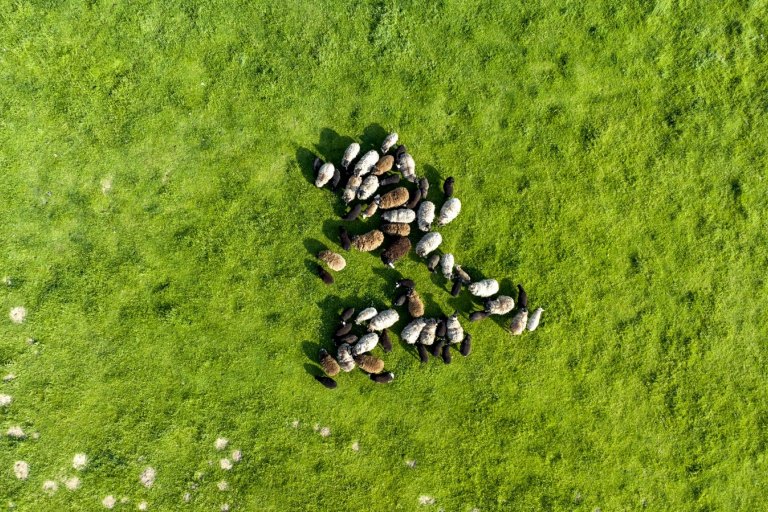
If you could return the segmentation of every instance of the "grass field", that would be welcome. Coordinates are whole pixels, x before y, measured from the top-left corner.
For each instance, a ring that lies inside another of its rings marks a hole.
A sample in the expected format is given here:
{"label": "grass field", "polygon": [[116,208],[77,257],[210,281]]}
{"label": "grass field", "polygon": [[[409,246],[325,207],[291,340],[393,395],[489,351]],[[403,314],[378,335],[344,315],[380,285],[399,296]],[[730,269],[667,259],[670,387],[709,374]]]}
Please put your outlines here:
{"label": "grass field", "polygon": [[[264,510],[275,511],[398,510],[755,511],[768,500],[767,248],[768,26],[766,2],[427,2],[238,2],[210,1],[60,2],[5,0],[0,14],[0,277],[0,374],[17,376],[0,387],[14,401],[0,410],[0,507],[22,511],[103,510],[102,499],[114,495],[117,510],[133,510],[145,499],[149,510]],[[378,145],[389,130],[397,130],[439,198],[440,180],[453,175],[464,210],[443,230],[444,246],[476,276],[498,278],[505,293],[524,282],[532,305],[546,308],[540,330],[513,339],[497,321],[467,324],[468,296],[451,299],[445,280],[431,275],[414,255],[391,271],[373,254],[345,253],[349,265],[329,288],[308,270],[319,246],[335,249],[340,199],[312,185],[311,154],[338,161],[349,141]],[[422,365],[400,342],[384,360],[398,378],[389,386],[374,385],[358,372],[339,376],[339,389],[330,392],[313,381],[316,348],[328,345],[341,307],[389,304],[399,275],[414,278],[431,314],[460,308],[475,345],[471,357]],[[244,458],[227,472],[218,463],[236,448]],[[155,485],[147,489],[138,479],[147,466],[156,469]],[[15,479],[13,465],[22,459],[30,466],[27,480]],[[8,313],[18,305],[28,309],[24,323],[12,323]],[[71,468],[74,454],[86,453],[90,462],[82,471]],[[16,425],[28,435],[23,441],[4,434]],[[78,476],[80,488],[70,492],[62,481]],[[59,483],[52,496],[42,489],[47,479]],[[213,447],[219,436],[230,440],[225,452]],[[313,427],[329,427],[325,439]]]}

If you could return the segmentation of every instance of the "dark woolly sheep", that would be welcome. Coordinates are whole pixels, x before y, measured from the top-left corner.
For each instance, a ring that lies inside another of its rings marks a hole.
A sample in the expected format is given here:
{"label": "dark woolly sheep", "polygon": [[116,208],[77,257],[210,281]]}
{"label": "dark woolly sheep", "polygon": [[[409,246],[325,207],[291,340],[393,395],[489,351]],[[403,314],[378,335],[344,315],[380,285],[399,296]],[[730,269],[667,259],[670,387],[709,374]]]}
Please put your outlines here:
{"label": "dark woolly sheep", "polygon": [[518,298],[517,303],[519,308],[527,308],[528,303],[528,299],[527,294],[520,283],[517,285],[518,291]]}
{"label": "dark woolly sheep", "polygon": [[364,154],[358,161],[355,165],[353,173],[354,176],[362,176],[368,174],[373,168],[373,167],[378,161],[380,157],[377,151],[371,150]]}
{"label": "dark woolly sheep", "polygon": [[346,186],[342,194],[342,199],[345,204],[351,203],[355,199],[358,190],[363,181],[361,177],[357,176],[351,176],[347,182]]}
{"label": "dark woolly sheep", "polygon": [[430,232],[425,234],[417,244],[415,250],[418,256],[424,258],[439,247],[443,240],[441,234],[437,232]]}
{"label": "dark woolly sheep", "polygon": [[410,209],[404,208],[389,210],[382,213],[380,218],[384,221],[392,223],[405,223],[409,224],[415,220],[416,216],[415,211]]}
{"label": "dark woolly sheep", "polygon": [[455,276],[464,284],[468,284],[472,282],[472,280],[468,273],[459,265],[455,265],[454,270]]}
{"label": "dark woolly sheep", "polygon": [[411,242],[407,237],[401,236],[395,236],[387,248],[383,250],[380,256],[383,263],[393,268],[394,268],[394,263],[408,254],[411,249]]}
{"label": "dark woolly sheep", "polygon": [[406,146],[403,144],[399,146],[395,152],[395,158],[398,159],[404,154],[408,151]]}
{"label": "dark woolly sheep", "polygon": [[423,201],[419,207],[417,214],[417,225],[420,230],[426,232],[430,231],[435,217],[435,205],[430,201]]}
{"label": "dark woolly sheep", "polygon": [[447,337],[448,341],[452,344],[459,343],[464,339],[464,330],[460,323],[458,319],[458,311],[456,311],[446,320]]}
{"label": "dark woolly sheep", "polygon": [[443,185],[443,190],[446,198],[451,198],[449,197],[453,196],[454,190],[454,181],[455,181],[453,177],[448,177],[445,181]]}
{"label": "dark woolly sheep", "polygon": [[429,348],[431,353],[433,357],[440,357],[442,349],[445,344],[445,340],[439,336],[434,343]]}
{"label": "dark woolly sheep", "polygon": [[435,272],[436,268],[437,268],[439,263],[440,263],[440,255],[437,253],[433,253],[433,254],[429,256],[427,263],[427,267],[430,272]]}
{"label": "dark woolly sheep", "polygon": [[388,353],[392,351],[392,343],[389,336],[387,329],[383,329],[380,335],[379,343],[382,347],[384,352]]}
{"label": "dark woolly sheep", "polygon": [[457,198],[451,198],[443,204],[439,213],[437,222],[438,226],[445,226],[457,217],[461,210],[461,201]]}
{"label": "dark woolly sheep", "polygon": [[455,279],[452,286],[450,294],[454,297],[457,297],[460,293],[462,286],[462,281],[459,279]]}
{"label": "dark woolly sheep", "polygon": [[336,190],[338,187],[341,180],[341,173],[339,169],[338,168],[334,168],[334,173],[332,178],[330,182],[331,188],[332,190]]}
{"label": "dark woolly sheep", "polygon": [[421,363],[427,363],[429,359],[428,354],[427,348],[423,345],[419,343],[416,344]]}
{"label": "dark woolly sheep", "polygon": [[318,253],[317,258],[326,263],[331,270],[336,271],[340,271],[344,269],[346,265],[345,259],[339,254],[333,252],[329,250],[323,250]]}
{"label": "dark woolly sheep", "polygon": [[413,210],[415,210],[421,200],[421,194],[420,190],[416,189],[410,193],[408,203],[406,203],[406,208]]}
{"label": "dark woolly sheep", "polygon": [[352,328],[353,327],[351,323],[348,323],[342,322],[342,325],[335,331],[334,336],[339,337],[345,336],[345,335],[349,334]]}
{"label": "dark woolly sheep", "polygon": [[528,313],[527,308],[522,307],[518,311],[513,317],[510,324],[510,330],[513,335],[520,335],[525,329],[527,322],[528,317]]}
{"label": "dark woolly sheep", "polygon": [[345,323],[351,319],[355,312],[355,308],[354,307],[351,307],[347,308],[342,312],[340,316],[342,323]]}
{"label": "dark woolly sheep", "polygon": [[341,163],[341,167],[347,170],[351,162],[356,158],[360,151],[360,145],[357,143],[351,143],[345,151]]}
{"label": "dark woolly sheep", "polygon": [[445,338],[447,331],[447,318],[443,317],[438,320],[438,324],[436,330],[436,336],[440,337],[441,338]]}
{"label": "dark woolly sheep", "polygon": [[380,230],[384,233],[390,235],[402,236],[407,237],[410,233],[411,229],[409,224],[403,223],[386,223],[381,225]]}
{"label": "dark woolly sheep", "polygon": [[404,293],[397,297],[393,303],[394,306],[398,307],[404,305],[408,298],[408,294]]}
{"label": "dark woolly sheep", "polygon": [[344,250],[349,250],[351,247],[351,241],[348,232],[346,228],[342,226],[339,231],[339,238],[340,244]]}
{"label": "dark woolly sheep", "polygon": [[361,216],[364,219],[371,217],[377,212],[378,208],[378,204],[376,201],[372,201],[368,206],[363,212]]}
{"label": "dark woolly sheep", "polygon": [[471,342],[472,338],[471,334],[467,334],[463,341],[461,343],[460,347],[460,351],[461,355],[465,357],[469,355],[471,351]]}
{"label": "dark woolly sheep", "polygon": [[381,372],[384,368],[385,364],[383,360],[377,357],[367,354],[362,354],[355,357],[355,361],[359,368],[368,373],[375,374]]}
{"label": "dark woolly sheep", "polygon": [[370,374],[370,379],[377,383],[384,383],[382,384],[390,383],[394,380],[395,376],[392,372],[384,372],[386,373],[374,374]]}
{"label": "dark woolly sheep", "polygon": [[380,158],[374,166],[374,169],[372,170],[372,174],[379,176],[391,170],[394,164],[395,160],[393,156],[389,155],[385,155]]}
{"label": "dark woolly sheep", "polygon": [[407,203],[409,198],[409,191],[404,187],[398,187],[378,197],[379,207],[383,210],[387,210],[400,207]]}
{"label": "dark woolly sheep", "polygon": [[313,172],[317,173],[322,166],[325,162],[319,157],[314,158],[313,167]]}
{"label": "dark woolly sheep", "polygon": [[489,297],[498,293],[499,289],[499,283],[494,279],[486,279],[471,283],[468,287],[469,292],[473,295],[482,298]]}
{"label": "dark woolly sheep", "polygon": [[483,311],[477,311],[470,314],[469,318],[470,322],[476,322],[484,319],[491,315],[490,314],[490,313]]}
{"label": "dark woolly sheep", "polygon": [[452,357],[450,351],[450,344],[445,344],[442,349],[442,358],[444,363],[449,365],[452,361]]}
{"label": "dark woolly sheep", "polygon": [[358,336],[354,334],[347,334],[347,335],[340,337],[342,338],[337,339],[336,344],[338,346],[345,343],[351,346],[355,344],[358,340]]}
{"label": "dark woolly sheep", "polygon": [[408,289],[412,289],[415,288],[415,283],[413,280],[409,279],[402,279],[397,281],[395,285],[397,287],[395,288],[403,287]]}
{"label": "dark woolly sheep", "polygon": [[508,296],[501,295],[493,299],[488,299],[485,303],[485,312],[486,312],[492,315],[506,315],[514,309],[515,303],[513,298]]}
{"label": "dark woolly sheep", "polygon": [[380,247],[384,240],[384,234],[378,230],[373,230],[362,235],[354,236],[352,239],[352,246],[356,249],[362,252],[370,252]]}
{"label": "dark woolly sheep", "polygon": [[342,371],[347,372],[351,372],[355,367],[355,362],[352,353],[352,348],[347,344],[343,344],[338,347],[337,352],[337,360]]}
{"label": "dark woolly sheep", "polygon": [[392,185],[394,185],[400,182],[401,176],[398,174],[393,174],[379,180],[379,183],[380,187],[384,187]]}
{"label": "dark woolly sheep", "polygon": [[317,268],[317,273],[318,275],[322,280],[325,284],[330,285],[334,283],[334,280],[330,273],[323,268],[322,266],[318,265]]}
{"label": "dark woolly sheep", "polygon": [[412,318],[418,318],[423,316],[425,311],[424,305],[418,293],[413,289],[411,289],[408,294],[408,311]]}
{"label": "dark woolly sheep", "polygon": [[399,315],[394,309],[389,309],[380,312],[373,318],[369,321],[368,328],[368,332],[379,331],[383,329],[392,327],[399,319]]}
{"label": "dark woolly sheep", "polygon": [[334,389],[338,386],[337,385],[336,381],[329,377],[315,375],[314,378],[324,386],[329,389]]}
{"label": "dark woolly sheep", "polygon": [[357,219],[361,212],[362,208],[361,204],[355,204],[350,210],[349,212],[342,217],[342,220],[347,221],[353,221]]}
{"label": "dark woolly sheep", "polygon": [[336,360],[322,347],[319,352],[319,361],[324,371],[328,376],[332,377],[336,375],[340,372],[340,367]]}
{"label": "dark woolly sheep", "polygon": [[428,196],[429,187],[429,183],[428,178],[424,177],[419,180],[419,187],[421,194],[422,199],[426,200]]}
{"label": "dark woolly sheep", "polygon": [[373,307],[368,307],[361,311],[358,315],[355,321],[356,325],[361,325],[375,317],[378,313],[377,309]]}
{"label": "dark woolly sheep", "polygon": [[378,334],[374,333],[369,333],[362,336],[355,345],[351,348],[351,352],[352,356],[358,356],[364,353],[372,351],[376,346],[378,344],[379,338]]}
{"label": "dark woolly sheep", "polygon": [[370,175],[366,176],[357,191],[357,198],[364,201],[368,199],[379,189],[379,183],[378,176]]}
{"label": "dark woolly sheep", "polygon": [[381,146],[381,154],[385,154],[397,143],[398,139],[398,134],[394,132],[388,135],[384,140]]}
{"label": "dark woolly sheep", "polygon": [[437,322],[435,319],[427,319],[423,329],[419,335],[418,342],[424,345],[431,345],[435,342]]}
{"label": "dark woolly sheep", "polygon": [[541,316],[544,310],[540,306],[531,314],[527,322],[527,330],[532,331],[536,330],[540,322]]}

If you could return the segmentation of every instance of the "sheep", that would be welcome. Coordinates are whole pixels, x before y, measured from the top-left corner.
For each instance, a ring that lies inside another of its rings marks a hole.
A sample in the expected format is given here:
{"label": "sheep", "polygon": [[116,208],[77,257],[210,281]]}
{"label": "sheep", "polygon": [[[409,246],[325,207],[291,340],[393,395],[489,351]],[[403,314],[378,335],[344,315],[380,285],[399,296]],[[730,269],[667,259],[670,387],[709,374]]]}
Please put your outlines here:
{"label": "sheep", "polygon": [[528,313],[527,308],[521,307],[518,311],[513,317],[510,324],[510,330],[513,335],[520,335],[525,329],[527,323]]}
{"label": "sheep", "polygon": [[332,163],[329,162],[322,165],[317,172],[315,183],[316,187],[321,188],[327,184],[334,177],[335,168]]}
{"label": "sheep", "polygon": [[419,188],[421,193],[422,199],[427,199],[429,188],[429,183],[428,178],[424,177],[419,179]]}
{"label": "sheep", "polygon": [[380,187],[384,187],[392,185],[399,183],[401,178],[399,174],[393,174],[384,178],[380,178],[379,185],[380,183]]}
{"label": "sheep", "polygon": [[456,297],[459,295],[462,287],[462,281],[459,279],[455,279],[450,292],[451,296]]}
{"label": "sheep", "polygon": [[531,314],[527,322],[527,329],[530,331],[535,331],[539,324],[541,316],[544,310],[540,306]]}
{"label": "sheep", "polygon": [[313,377],[324,386],[329,389],[334,389],[338,386],[337,385],[336,381],[329,377],[317,375]]}
{"label": "sheep", "polygon": [[411,317],[416,318],[424,316],[424,305],[418,293],[413,289],[411,289],[408,294],[408,310]]}
{"label": "sheep", "polygon": [[403,287],[407,289],[411,289],[415,288],[415,283],[413,280],[409,279],[400,279],[402,280],[398,280],[395,284],[396,288]]}
{"label": "sheep", "polygon": [[452,279],[453,275],[454,261],[455,261],[454,257],[451,253],[447,253],[442,256],[440,262],[440,266],[442,274],[446,279]]}
{"label": "sheep", "polygon": [[400,158],[403,154],[407,153],[407,147],[403,144],[400,144],[395,152],[395,157],[396,159]]}
{"label": "sheep", "polygon": [[344,269],[346,265],[345,259],[339,254],[333,252],[329,250],[324,250],[317,253],[317,258],[326,263],[331,270],[336,271],[340,271]]}
{"label": "sheep", "polygon": [[337,339],[336,344],[338,346],[345,343],[351,346],[355,344],[358,340],[358,336],[354,334],[349,334]]}
{"label": "sheep", "polygon": [[369,378],[373,381],[377,383],[391,383],[394,379],[395,375],[391,372],[384,372],[386,373],[374,374],[370,374]]}
{"label": "sheep", "polygon": [[403,153],[397,160],[396,165],[396,169],[400,171],[405,179],[411,182],[415,182],[416,180],[415,170],[416,166],[415,162],[412,156],[407,153]]}
{"label": "sheep", "polygon": [[408,344],[414,344],[418,339],[420,335],[426,324],[426,320],[422,318],[417,318],[405,326],[401,333],[401,339]]}
{"label": "sheep", "polygon": [[460,323],[458,319],[458,311],[455,311],[454,314],[449,317],[446,322],[447,335],[448,341],[452,344],[456,343],[460,343],[464,338],[464,330]]}
{"label": "sheep", "polygon": [[361,148],[358,143],[351,143],[345,151],[342,158],[341,166],[347,171],[351,162],[356,158],[359,153]]}
{"label": "sheep", "polygon": [[352,207],[348,213],[342,216],[342,220],[350,222],[356,220],[359,215],[360,215],[362,208],[361,204],[357,204]]}
{"label": "sheep", "polygon": [[437,320],[433,319],[427,319],[424,326],[419,335],[418,342],[424,345],[428,346],[433,344],[435,340],[437,324]]}
{"label": "sheep", "polygon": [[384,236],[382,232],[378,230],[373,230],[364,234],[355,236],[352,239],[351,243],[354,248],[362,252],[369,252],[378,248],[384,242]]}
{"label": "sheep", "polygon": [[345,336],[345,335],[349,334],[352,328],[352,324],[348,323],[342,322],[342,325],[335,331],[334,336],[339,337]]}
{"label": "sheep", "polygon": [[355,367],[355,362],[353,357],[351,353],[352,349],[349,344],[343,344],[338,347],[337,352],[337,360],[342,371],[347,372],[351,372]]}
{"label": "sheep", "polygon": [[355,357],[355,361],[359,368],[368,373],[372,373],[373,374],[381,372],[384,368],[385,364],[383,360],[377,357],[367,354],[362,354]]}
{"label": "sheep", "polygon": [[456,277],[460,280],[462,284],[469,284],[472,280],[468,273],[462,269],[461,265],[455,265],[454,270]]}
{"label": "sheep", "polygon": [[452,196],[454,192],[454,181],[455,181],[453,177],[448,177],[445,181],[443,185],[443,189],[445,197],[448,198],[452,197]]}
{"label": "sheep", "polygon": [[370,176],[366,176],[357,191],[357,198],[360,200],[366,200],[372,196],[376,192],[379,187],[379,180],[377,176],[373,175],[368,175]]}
{"label": "sheep", "polygon": [[319,352],[319,361],[324,371],[328,376],[332,377],[336,375],[340,372],[340,367],[336,360],[330,355],[326,349],[321,348]]}
{"label": "sheep", "polygon": [[387,329],[383,329],[380,335],[379,342],[383,349],[385,353],[391,352],[392,348],[392,344]]}
{"label": "sheep", "polygon": [[372,150],[365,153],[356,164],[353,172],[353,176],[362,176],[369,173],[373,168],[373,166],[377,163],[379,159],[379,155],[377,151]]}
{"label": "sheep", "polygon": [[331,189],[335,191],[338,187],[341,180],[341,173],[339,169],[338,168],[334,168],[334,172],[333,177],[330,182],[331,188]]}
{"label": "sheep", "polygon": [[452,357],[450,351],[450,344],[445,344],[442,348],[442,358],[444,363],[447,364],[451,364],[452,361]]}
{"label": "sheep", "polygon": [[515,303],[514,298],[507,296],[501,295],[493,299],[488,299],[485,303],[485,312],[492,315],[506,315],[514,309]]}
{"label": "sheep", "polygon": [[520,308],[527,308],[528,300],[527,294],[520,283],[517,285],[518,291],[518,299],[517,303]]}
{"label": "sheep", "polygon": [[404,208],[399,209],[391,210],[382,213],[381,218],[384,221],[394,223],[405,223],[409,224],[415,220],[416,216],[415,210]]}
{"label": "sheep", "polygon": [[395,236],[388,247],[382,251],[380,258],[384,264],[394,268],[394,263],[408,254],[411,248],[411,242],[407,237],[401,236]]}
{"label": "sheep", "polygon": [[326,285],[330,285],[334,283],[334,280],[330,273],[327,272],[322,266],[318,265],[317,268],[317,273],[318,275]]}
{"label": "sheep", "polygon": [[371,217],[377,212],[378,208],[378,204],[376,201],[372,201],[368,206],[363,212],[361,216],[364,219]]}
{"label": "sheep", "polygon": [[379,312],[373,307],[368,307],[361,311],[358,315],[355,321],[356,325],[361,325],[375,317]]}
{"label": "sheep", "polygon": [[469,292],[473,295],[479,297],[489,297],[498,293],[499,289],[499,284],[496,280],[492,279],[485,279],[470,284],[468,287]]}
{"label": "sheep", "polygon": [[397,142],[398,138],[398,134],[394,132],[387,135],[382,144],[380,149],[382,154],[386,154]]}
{"label": "sheep", "polygon": [[469,317],[470,322],[474,322],[479,321],[486,318],[491,315],[490,314],[490,313],[483,311],[478,311],[471,313]]}
{"label": "sheep", "polygon": [[421,200],[421,193],[418,188],[410,193],[408,203],[406,203],[406,208],[410,209],[415,210]]}
{"label": "sheep", "polygon": [[358,189],[362,183],[362,178],[358,176],[351,176],[347,182],[346,186],[342,194],[342,199],[345,204],[348,204],[354,200],[356,196]]}
{"label": "sheep", "polygon": [[396,299],[393,303],[394,306],[399,307],[404,305],[408,298],[408,293],[404,293],[396,298]]}
{"label": "sheep", "polygon": [[436,336],[443,338],[446,336],[447,330],[447,319],[443,314],[443,317],[438,320],[438,322],[436,330]]}
{"label": "sheep", "polygon": [[445,226],[453,220],[458,216],[461,210],[461,201],[457,198],[451,198],[444,203],[440,211],[437,222],[438,226]]}
{"label": "sheep", "polygon": [[353,307],[348,307],[350,308],[346,308],[341,314],[340,317],[342,324],[343,324],[350,320],[352,316],[353,316],[355,312],[355,308]]}
{"label": "sheep", "polygon": [[417,215],[417,222],[419,230],[426,232],[430,231],[435,217],[435,204],[430,201],[423,201],[419,207]]}
{"label": "sheep", "polygon": [[466,335],[460,346],[460,351],[461,355],[465,357],[469,355],[471,351],[471,342],[472,338],[471,334],[466,334]]}
{"label": "sheep", "polygon": [[385,155],[380,158],[376,163],[372,171],[372,174],[379,176],[391,170],[394,164],[394,157],[390,155]]}
{"label": "sheep", "polygon": [[358,341],[352,348],[351,352],[353,356],[358,356],[366,352],[372,351],[376,346],[378,344],[379,338],[378,334],[374,333],[369,333],[362,336]]}
{"label": "sheep", "polygon": [[374,317],[370,321],[368,325],[368,332],[380,331],[380,330],[391,327],[399,320],[399,315],[394,309],[389,309],[380,312]]}
{"label": "sheep", "polygon": [[403,223],[386,223],[381,225],[380,230],[384,233],[390,235],[402,236],[407,237],[410,233],[411,229],[409,224]]}
{"label": "sheep", "polygon": [[430,272],[435,272],[436,269],[441,259],[439,254],[437,253],[433,253],[428,259],[427,263],[427,267]]}
{"label": "sheep", "polygon": [[442,349],[445,344],[445,340],[439,336],[434,343],[429,348],[431,353],[433,357],[439,357],[441,353]]}
{"label": "sheep", "polygon": [[316,157],[313,162],[313,172],[317,173],[322,166],[323,166],[325,162],[319,157]]}
{"label": "sheep", "polygon": [[428,354],[426,347],[422,344],[418,343],[416,344],[421,363],[427,363],[429,359]]}
{"label": "sheep", "polygon": [[408,190],[404,187],[400,186],[376,198],[379,203],[379,207],[383,210],[388,210],[402,206],[408,202],[409,194]]}
{"label": "sheep", "polygon": [[417,244],[415,249],[418,256],[422,257],[426,257],[429,253],[437,249],[442,242],[442,237],[440,233],[434,232],[430,232],[425,235],[421,239]]}
{"label": "sheep", "polygon": [[351,242],[348,231],[345,227],[341,226],[339,232],[339,238],[340,244],[344,250],[350,250],[351,246]]}

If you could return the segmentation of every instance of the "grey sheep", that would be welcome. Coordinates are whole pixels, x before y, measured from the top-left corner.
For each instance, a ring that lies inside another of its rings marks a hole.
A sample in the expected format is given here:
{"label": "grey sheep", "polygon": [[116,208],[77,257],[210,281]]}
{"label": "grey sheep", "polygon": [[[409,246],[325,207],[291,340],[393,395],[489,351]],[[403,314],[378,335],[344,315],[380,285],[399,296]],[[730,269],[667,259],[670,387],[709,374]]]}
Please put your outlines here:
{"label": "grey sheep", "polygon": [[530,331],[535,331],[538,326],[540,322],[541,316],[544,310],[540,306],[531,314],[527,322],[527,329]]}
{"label": "grey sheep", "polygon": [[376,316],[379,312],[373,307],[368,307],[361,311],[355,319],[355,324],[360,325],[370,320]]}
{"label": "grey sheep", "polygon": [[401,176],[398,174],[392,174],[380,179],[380,187],[383,187],[396,184],[400,182]]}
{"label": "grey sheep", "polygon": [[401,208],[399,209],[386,211],[381,214],[381,217],[383,221],[394,223],[404,223],[409,224],[415,220],[416,216],[415,212],[413,210],[405,208]]}
{"label": "grey sheep", "polygon": [[404,327],[401,333],[401,339],[408,344],[414,344],[418,339],[422,331],[426,324],[426,320],[422,318],[417,318],[412,321]]}
{"label": "grey sheep", "polygon": [[458,319],[458,312],[454,312],[447,320],[446,324],[447,336],[449,342],[453,344],[461,342],[464,338],[464,330],[460,323]]}
{"label": "grey sheep", "polygon": [[373,167],[378,161],[380,157],[377,151],[371,150],[364,154],[356,164],[354,168],[353,175],[356,176],[362,176],[369,173],[373,168]]}
{"label": "grey sheep", "polygon": [[391,327],[400,319],[398,314],[394,309],[389,309],[380,312],[374,317],[370,321],[368,325],[368,332],[379,331]]}
{"label": "grey sheep", "polygon": [[461,201],[457,198],[451,198],[444,203],[440,211],[438,218],[438,226],[442,226],[446,225],[456,218],[459,214],[461,210]]}
{"label": "grey sheep", "polygon": [[377,176],[373,175],[368,175],[370,176],[366,176],[357,191],[357,198],[361,200],[366,200],[372,196],[379,188],[379,181]]}
{"label": "grey sheep", "polygon": [[394,132],[388,135],[384,140],[381,146],[381,154],[385,154],[397,143],[398,139],[398,134]]}
{"label": "grey sheep", "polygon": [[380,196],[377,196],[377,200],[381,209],[386,210],[397,208],[406,204],[409,198],[409,191],[404,187],[398,187]]}
{"label": "grey sheep", "polygon": [[454,256],[450,253],[446,253],[441,257],[440,264],[441,272],[445,278],[450,280],[453,276],[454,262]]}
{"label": "grey sheep", "polygon": [[527,323],[528,313],[527,308],[520,308],[516,314],[513,317],[510,324],[510,330],[513,335],[520,335],[525,329]]}
{"label": "grey sheep", "polygon": [[414,160],[412,156],[407,153],[403,153],[398,159],[396,163],[396,167],[402,174],[405,179],[411,182],[416,182],[417,178],[415,173],[416,165]]}
{"label": "grey sheep", "polygon": [[430,346],[434,343],[436,335],[437,324],[437,320],[433,319],[427,319],[423,329],[419,335],[418,339],[418,343],[426,346]]}
{"label": "grey sheep", "polygon": [[364,234],[355,236],[352,239],[352,246],[356,249],[363,252],[370,252],[380,247],[384,240],[384,234],[378,230],[373,230]]}
{"label": "grey sheep", "polygon": [[442,237],[440,233],[434,232],[430,232],[425,235],[421,239],[417,244],[415,249],[418,256],[423,258],[427,256],[431,252],[437,249],[442,242]]}
{"label": "grey sheep", "polygon": [[437,253],[433,253],[429,258],[427,263],[427,267],[430,272],[434,272],[439,264],[441,259],[440,255]]}
{"label": "grey sheep", "polygon": [[423,201],[419,207],[417,217],[418,228],[422,231],[426,232],[430,231],[435,217],[435,204],[430,201]]}
{"label": "grey sheep", "polygon": [[422,198],[422,199],[426,200],[428,195],[429,187],[429,183],[428,178],[424,177],[419,180],[419,188],[421,192]]}
{"label": "grey sheep", "polygon": [[492,315],[506,315],[514,309],[515,303],[514,299],[508,296],[500,295],[494,299],[490,299],[485,302],[485,312],[486,312]]}
{"label": "grey sheep", "polygon": [[340,367],[344,372],[348,372],[352,371],[355,367],[355,362],[351,352],[352,351],[352,347],[346,343],[339,346],[337,350],[337,360]]}
{"label": "grey sheep", "polygon": [[489,297],[498,293],[499,289],[499,284],[496,280],[492,279],[486,279],[472,283],[468,287],[468,289],[472,295],[479,297]]}
{"label": "grey sheep", "polygon": [[459,281],[463,284],[469,284],[472,280],[468,273],[462,269],[461,265],[455,265],[454,270],[455,274]]}
{"label": "grey sheep", "polygon": [[362,178],[358,176],[351,176],[347,182],[346,186],[342,194],[342,199],[344,203],[348,204],[354,200],[356,196],[357,192],[359,188],[362,183]]}
{"label": "grey sheep", "polygon": [[358,356],[364,353],[372,351],[376,346],[378,344],[379,338],[378,334],[374,333],[369,333],[362,336],[355,345],[351,349],[352,356]]}
{"label": "grey sheep", "polygon": [[341,166],[346,170],[347,170],[351,162],[356,158],[360,151],[360,145],[357,143],[351,143],[345,151],[342,159]]}
{"label": "grey sheep", "polygon": [[334,175],[335,169],[333,164],[329,162],[324,164],[319,168],[315,182],[315,185],[319,188],[324,186],[332,179]]}

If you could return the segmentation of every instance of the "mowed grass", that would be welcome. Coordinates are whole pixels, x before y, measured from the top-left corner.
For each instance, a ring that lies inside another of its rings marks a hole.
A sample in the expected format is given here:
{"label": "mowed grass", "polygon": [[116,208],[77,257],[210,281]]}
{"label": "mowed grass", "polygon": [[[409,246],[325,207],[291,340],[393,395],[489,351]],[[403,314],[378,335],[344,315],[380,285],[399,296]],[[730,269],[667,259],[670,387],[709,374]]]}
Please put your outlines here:
{"label": "mowed grass", "polygon": [[[759,510],[768,498],[766,347],[766,139],[768,48],[765,2],[664,2],[524,3],[510,2],[235,2],[8,2],[0,10],[0,274],[12,280],[1,287],[0,372],[18,375],[0,388],[14,403],[0,410],[0,433],[19,424],[30,436],[23,442],[0,436],[0,498],[22,510],[101,510],[104,496],[128,497],[127,511],[146,499],[151,510],[282,510]],[[513,339],[498,322],[466,323],[471,300],[450,298],[444,280],[431,276],[415,256],[390,271],[373,254],[345,253],[349,265],[329,288],[308,270],[319,246],[335,249],[340,198],[311,184],[310,152],[337,161],[351,139],[376,147],[388,130],[397,130],[439,199],[440,180],[453,175],[464,210],[443,230],[444,246],[477,277],[496,277],[508,294],[518,282],[526,284],[531,306],[546,308],[540,330]],[[389,386],[374,385],[358,372],[341,375],[337,391],[326,391],[311,378],[317,347],[330,347],[337,313],[346,305],[385,307],[394,297],[393,280],[400,275],[416,279],[430,315],[459,308],[475,343],[471,357],[424,365],[400,343],[383,359],[398,378]],[[81,489],[45,495],[41,484],[78,474]],[[227,473],[217,461],[239,447],[244,459]],[[12,324],[7,312],[22,304],[29,311],[24,325]],[[138,480],[147,465],[157,470],[156,484],[148,490]],[[76,452],[89,454],[90,466],[78,473],[70,465]],[[17,459],[31,466],[26,482],[12,476]],[[225,453],[213,448],[220,435],[231,441]],[[312,426],[330,427],[331,436],[323,439]],[[435,505],[419,506],[422,494],[435,498]]]}

